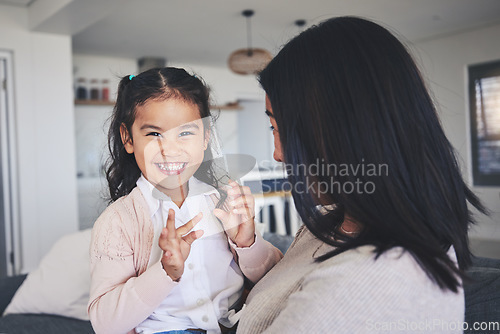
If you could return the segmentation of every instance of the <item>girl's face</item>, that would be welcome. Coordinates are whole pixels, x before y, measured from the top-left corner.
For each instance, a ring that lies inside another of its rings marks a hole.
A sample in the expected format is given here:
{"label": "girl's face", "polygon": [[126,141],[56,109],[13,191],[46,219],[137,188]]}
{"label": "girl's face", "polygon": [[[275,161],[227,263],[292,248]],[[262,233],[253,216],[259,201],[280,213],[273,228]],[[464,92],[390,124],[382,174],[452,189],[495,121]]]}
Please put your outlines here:
{"label": "girl's face", "polygon": [[204,130],[198,107],[194,104],[175,98],[164,100],[149,100],[144,105],[137,107],[135,120],[132,126],[130,137],[124,125],[121,130],[122,138],[126,151],[134,154],[137,163],[142,173],[148,181],[160,190],[169,195],[169,191],[176,190],[180,188],[186,190],[186,184],[196,171],[204,158],[204,152],[208,145],[209,133]]}

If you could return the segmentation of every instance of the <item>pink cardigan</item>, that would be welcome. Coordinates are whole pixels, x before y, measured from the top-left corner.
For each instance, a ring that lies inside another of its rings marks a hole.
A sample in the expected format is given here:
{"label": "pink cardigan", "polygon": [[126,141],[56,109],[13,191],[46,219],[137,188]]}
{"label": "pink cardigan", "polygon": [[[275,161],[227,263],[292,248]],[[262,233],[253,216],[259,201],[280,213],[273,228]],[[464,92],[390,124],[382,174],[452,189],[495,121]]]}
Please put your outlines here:
{"label": "pink cardigan", "polygon": [[[108,207],[96,221],[93,228],[90,253],[91,283],[88,311],[95,333],[135,333],[134,328],[149,316],[167,296],[173,287],[178,284],[170,279],[159,262],[147,269],[152,248],[154,232],[148,207],[140,190],[136,186],[130,194],[119,199]],[[240,268],[245,276],[255,283],[282,258],[281,252],[256,233],[256,242],[249,248],[234,248],[238,256]]]}

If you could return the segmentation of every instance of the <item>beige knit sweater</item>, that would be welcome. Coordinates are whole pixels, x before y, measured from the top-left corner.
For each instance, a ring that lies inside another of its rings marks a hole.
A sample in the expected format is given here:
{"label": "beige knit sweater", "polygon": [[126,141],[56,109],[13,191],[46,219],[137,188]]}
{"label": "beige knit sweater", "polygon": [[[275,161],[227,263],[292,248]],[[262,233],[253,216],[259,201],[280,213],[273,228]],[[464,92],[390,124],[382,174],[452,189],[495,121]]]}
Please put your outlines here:
{"label": "beige knit sweater", "polygon": [[[399,249],[390,250],[375,261],[372,246],[366,246],[343,253],[321,263],[315,263],[313,259],[333,249],[317,239],[306,227],[298,232],[294,242],[283,258],[265,277],[260,280],[250,293],[238,327],[237,334],[260,333],[388,333],[399,332],[428,333],[460,333],[464,318],[464,295],[462,290],[458,293],[440,290],[428,277],[409,254]],[[450,256],[455,257],[453,250]]]}

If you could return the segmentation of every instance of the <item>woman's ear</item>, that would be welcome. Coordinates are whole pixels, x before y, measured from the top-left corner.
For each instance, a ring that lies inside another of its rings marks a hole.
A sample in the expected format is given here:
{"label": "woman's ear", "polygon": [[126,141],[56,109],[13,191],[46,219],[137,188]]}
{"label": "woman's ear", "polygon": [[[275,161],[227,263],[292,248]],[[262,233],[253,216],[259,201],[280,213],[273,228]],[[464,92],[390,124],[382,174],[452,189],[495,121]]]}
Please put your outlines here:
{"label": "woman's ear", "polygon": [[127,153],[131,154],[134,152],[132,139],[125,125],[125,124],[122,123],[120,127],[120,133],[122,142]]}
{"label": "woman's ear", "polygon": [[206,129],[208,130],[205,130],[204,145],[204,150],[206,150],[207,149],[210,138],[210,130]]}

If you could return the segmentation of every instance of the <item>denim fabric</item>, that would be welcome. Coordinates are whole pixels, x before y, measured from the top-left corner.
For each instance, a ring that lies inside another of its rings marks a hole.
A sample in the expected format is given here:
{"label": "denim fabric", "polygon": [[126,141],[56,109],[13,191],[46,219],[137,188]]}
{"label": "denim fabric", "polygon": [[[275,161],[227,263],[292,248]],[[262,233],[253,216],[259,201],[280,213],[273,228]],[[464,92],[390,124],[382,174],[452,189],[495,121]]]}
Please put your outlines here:
{"label": "denim fabric", "polygon": [[168,331],[156,333],[154,334],[202,334],[206,333],[204,331],[192,330],[171,330],[173,331]]}
{"label": "denim fabric", "polygon": [[[202,334],[206,333],[201,331],[195,330],[171,330],[173,331],[168,331],[156,333],[154,334]],[[223,332],[226,334],[236,334],[236,331],[231,330],[229,331]]]}

